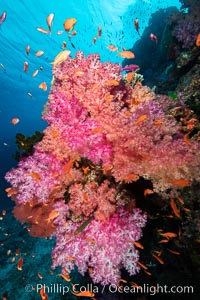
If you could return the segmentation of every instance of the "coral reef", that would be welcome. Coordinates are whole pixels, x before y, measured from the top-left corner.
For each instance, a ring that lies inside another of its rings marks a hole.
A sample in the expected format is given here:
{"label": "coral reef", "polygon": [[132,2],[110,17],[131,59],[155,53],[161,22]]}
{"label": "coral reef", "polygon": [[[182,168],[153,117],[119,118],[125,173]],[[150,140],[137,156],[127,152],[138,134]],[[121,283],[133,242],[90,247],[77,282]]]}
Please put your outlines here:
{"label": "coral reef", "polygon": [[[198,182],[200,178],[198,173],[199,167],[199,145],[196,140],[189,140],[188,136],[180,134],[179,125],[170,110],[177,104],[168,96],[156,96],[148,87],[137,84],[133,85],[123,80],[119,64],[101,63],[99,55],[90,55],[86,58],[82,52],[78,51],[75,58],[69,57],[62,63],[53,67],[54,80],[46,106],[43,113],[43,118],[49,125],[44,131],[44,138],[34,146],[34,154],[28,157],[21,159],[17,168],[8,172],[5,177],[12,187],[7,189],[8,194],[16,203],[14,214],[21,222],[30,224],[30,234],[44,237],[55,235],[57,240],[56,246],[53,251],[53,266],[61,266],[69,272],[73,269],[74,265],[78,266],[79,272],[83,274],[90,269],[89,275],[94,281],[104,284],[120,281],[120,270],[123,266],[132,275],[138,272],[140,268],[137,264],[139,254],[132,244],[142,236],[141,228],[146,224],[146,215],[136,208],[134,193],[130,188],[131,184],[143,179],[151,181],[153,191],[166,199],[177,196],[180,189],[191,185],[193,181]],[[145,193],[145,185],[142,192]],[[41,229],[46,226],[45,230]]]}

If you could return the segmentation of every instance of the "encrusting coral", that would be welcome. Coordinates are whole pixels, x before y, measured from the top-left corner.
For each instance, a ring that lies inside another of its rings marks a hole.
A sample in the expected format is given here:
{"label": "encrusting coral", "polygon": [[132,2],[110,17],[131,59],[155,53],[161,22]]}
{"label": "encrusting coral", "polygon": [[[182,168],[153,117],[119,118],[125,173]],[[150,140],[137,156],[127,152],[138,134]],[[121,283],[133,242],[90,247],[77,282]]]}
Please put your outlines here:
{"label": "encrusting coral", "polygon": [[[134,196],[126,192],[126,186],[142,177],[151,180],[154,192],[166,197],[178,193],[178,188],[191,185],[193,180],[199,181],[198,169],[199,165],[199,146],[197,142],[188,140],[187,136],[182,136],[179,131],[179,127],[175,119],[167,112],[172,100],[164,96],[157,96],[147,87],[137,84],[133,87],[122,79],[119,64],[101,63],[100,58],[97,54],[84,57],[83,53],[78,51],[75,58],[69,57],[62,63],[54,66],[53,71],[54,79],[43,116],[49,125],[44,131],[44,138],[35,146],[33,155],[21,160],[17,168],[10,171],[6,174],[6,178],[12,187],[6,190],[16,203],[15,216],[22,222],[30,224],[30,234],[41,236],[56,236],[57,242],[52,254],[54,267],[61,265],[63,269],[69,272],[76,266],[82,275],[90,268],[90,275],[93,281],[105,284],[118,282],[120,278],[120,268],[125,267],[132,276],[140,270],[137,262],[140,256],[133,243],[141,238],[142,232],[141,228],[145,226],[146,220],[146,215],[133,205],[128,208],[127,204],[134,203]],[[36,214],[42,217],[42,222],[36,218]],[[46,231],[42,230],[42,226],[46,226]],[[23,207],[23,217],[20,213]]]}

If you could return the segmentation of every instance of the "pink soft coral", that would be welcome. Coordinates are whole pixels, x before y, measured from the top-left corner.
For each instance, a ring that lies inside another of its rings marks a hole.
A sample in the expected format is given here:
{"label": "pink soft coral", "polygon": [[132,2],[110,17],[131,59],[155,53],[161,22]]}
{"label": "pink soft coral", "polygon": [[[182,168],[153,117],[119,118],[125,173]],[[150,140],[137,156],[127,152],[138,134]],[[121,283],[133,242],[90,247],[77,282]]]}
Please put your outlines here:
{"label": "pink soft coral", "polygon": [[[93,281],[103,284],[113,283],[118,284],[120,278],[120,268],[125,267],[131,276],[132,275],[136,274],[140,269],[137,263],[139,256],[138,250],[136,250],[133,242],[141,238],[142,232],[142,227],[144,227],[146,222],[146,216],[141,214],[140,210],[135,209],[130,213],[120,208],[117,213],[113,214],[111,218],[104,223],[94,220],[92,220],[88,226],[84,230],[78,234],[74,234],[77,229],[80,225],[80,223],[75,223],[71,221],[65,222],[65,215],[62,213],[64,204],[60,206],[62,215],[54,222],[57,226],[56,238],[57,242],[52,254],[53,264],[54,268],[61,265],[63,269],[69,271],[73,270],[75,265],[78,267],[79,272],[83,275],[89,270],[90,270],[89,274]],[[57,211],[60,208],[56,207]]]}

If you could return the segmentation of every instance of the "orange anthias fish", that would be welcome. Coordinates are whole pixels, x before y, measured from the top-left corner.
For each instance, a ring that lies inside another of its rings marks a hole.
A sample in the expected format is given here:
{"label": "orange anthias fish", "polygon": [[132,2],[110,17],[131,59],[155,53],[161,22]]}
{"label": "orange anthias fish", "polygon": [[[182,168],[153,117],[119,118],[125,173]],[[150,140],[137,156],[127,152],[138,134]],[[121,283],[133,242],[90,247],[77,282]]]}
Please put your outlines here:
{"label": "orange anthias fish", "polygon": [[44,53],[44,51],[40,50],[39,50],[35,53],[35,57],[36,55],[38,57],[43,55]]}
{"label": "orange anthias fish", "polygon": [[42,300],[48,300],[48,297],[46,293],[45,294],[45,289],[43,286],[40,290],[40,295]]}
{"label": "orange anthias fish", "polygon": [[138,261],[137,264],[142,268],[145,270],[149,269],[148,268],[147,266],[142,263]]}
{"label": "orange anthias fish", "polygon": [[148,115],[144,114],[140,116],[139,116],[135,122],[135,124],[138,124],[142,122],[146,121],[147,117],[147,116]]}
{"label": "orange anthias fish", "polygon": [[200,33],[199,33],[196,40],[196,46],[199,47],[200,47]]}
{"label": "orange anthias fish", "polygon": [[28,62],[26,60],[24,63],[24,72],[27,72],[28,70]]}
{"label": "orange anthias fish", "polygon": [[38,274],[37,274],[40,279],[44,279],[43,278],[42,274],[38,272]]}
{"label": "orange anthias fish", "polygon": [[150,194],[153,194],[155,192],[153,190],[149,189],[145,189],[144,191],[144,195],[145,197]]}
{"label": "orange anthias fish", "polygon": [[21,256],[18,260],[17,269],[21,271],[22,269],[23,263],[23,259]]}
{"label": "orange anthias fish", "polygon": [[47,219],[46,219],[48,224],[58,216],[59,216],[59,212],[54,210],[52,211],[51,211]]}
{"label": "orange anthias fish", "polygon": [[139,242],[132,242],[137,248],[144,249],[144,246]]}
{"label": "orange anthias fish", "polygon": [[137,181],[139,178],[139,176],[135,174],[129,173],[131,174],[129,174],[123,179],[126,183],[134,181]]}
{"label": "orange anthias fish", "polygon": [[107,46],[108,49],[113,52],[118,50],[118,47],[115,47],[115,46],[111,44]]}
{"label": "orange anthias fish", "polygon": [[152,256],[161,264],[164,264],[164,261],[159,257],[153,253],[152,252]]}
{"label": "orange anthias fish", "polygon": [[31,173],[27,175],[30,176],[38,182],[40,182],[41,179],[39,174],[35,172],[31,172]]}
{"label": "orange anthias fish", "polygon": [[119,81],[112,79],[108,80],[106,80],[106,84],[110,86],[118,86],[119,85]]}
{"label": "orange anthias fish", "polygon": [[58,274],[57,276],[59,276],[63,278],[64,280],[69,282],[70,280],[71,282],[71,279],[69,275],[67,273],[66,275],[62,274]]}
{"label": "orange anthias fish", "polygon": [[192,183],[191,181],[183,179],[176,179],[168,181],[172,184],[177,186],[182,187],[190,186]]}
{"label": "orange anthias fish", "polygon": [[53,24],[54,14],[52,13],[48,15],[46,19],[46,22],[48,26],[50,32],[51,32],[52,22]]}
{"label": "orange anthias fish", "polygon": [[168,232],[164,233],[160,233],[161,236],[169,238],[172,238],[177,236],[177,234],[172,232]]}
{"label": "orange anthias fish", "polygon": [[66,19],[63,25],[66,32],[67,31],[68,32],[73,29],[75,24],[76,24],[77,20],[74,18],[69,18],[67,19]]}
{"label": "orange anthias fish", "polygon": [[94,297],[95,295],[93,292],[89,291],[85,290],[87,291],[79,292],[75,293],[77,292],[73,292],[71,291],[72,294],[78,297]]}
{"label": "orange anthias fish", "polygon": [[43,82],[37,87],[45,91],[47,91],[47,86],[46,82]]}
{"label": "orange anthias fish", "polygon": [[139,22],[137,18],[134,20],[134,25],[137,32],[140,37],[139,28]]}
{"label": "orange anthias fish", "polygon": [[47,34],[51,31],[41,28],[42,27],[37,27],[36,30],[39,30],[37,31],[41,32],[45,34]]}
{"label": "orange anthias fish", "polygon": [[62,51],[55,57],[54,62],[50,63],[55,67],[57,65],[58,65],[65,61],[69,56],[71,52],[72,51],[67,50],[63,50],[65,51]]}
{"label": "orange anthias fish", "polygon": [[135,56],[133,52],[126,50],[122,52],[118,52],[118,56],[121,56],[123,58],[131,59],[135,58]]}
{"label": "orange anthias fish", "polygon": [[180,218],[180,212],[175,203],[174,199],[171,199],[170,201],[170,205],[174,213],[177,218]]}

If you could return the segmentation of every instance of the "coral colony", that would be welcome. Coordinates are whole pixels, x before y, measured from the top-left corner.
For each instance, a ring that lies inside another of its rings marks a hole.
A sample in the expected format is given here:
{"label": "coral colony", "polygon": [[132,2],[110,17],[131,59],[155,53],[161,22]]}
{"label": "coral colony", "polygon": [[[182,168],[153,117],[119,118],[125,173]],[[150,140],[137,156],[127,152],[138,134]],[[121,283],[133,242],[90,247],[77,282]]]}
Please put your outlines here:
{"label": "coral colony", "polygon": [[134,86],[130,84],[123,78],[120,65],[108,62],[102,63],[98,54],[85,57],[83,53],[78,51],[75,58],[69,57],[60,64],[54,64],[53,71],[53,81],[48,101],[43,112],[43,118],[49,125],[44,131],[44,138],[35,145],[33,154],[26,158],[21,159],[17,168],[10,171],[6,174],[6,179],[12,186],[6,190],[15,202],[14,216],[22,222],[31,225],[28,229],[32,236],[45,237],[56,236],[56,245],[52,253],[53,268],[61,265],[64,272],[73,270],[76,265],[83,276],[87,271],[94,282],[103,284],[118,283],[120,279],[120,269],[124,267],[132,276],[141,270],[138,264],[139,254],[133,243],[142,237],[142,229],[145,225],[147,220],[146,214],[136,207],[135,197],[130,188],[131,184],[143,178],[150,180],[153,186],[153,191],[166,199],[177,194],[180,187],[191,185],[194,179],[198,182],[199,150],[197,142],[189,140],[179,132],[179,127],[174,117],[167,113],[174,104],[173,100],[165,96],[157,96],[147,87],[138,82]]}

